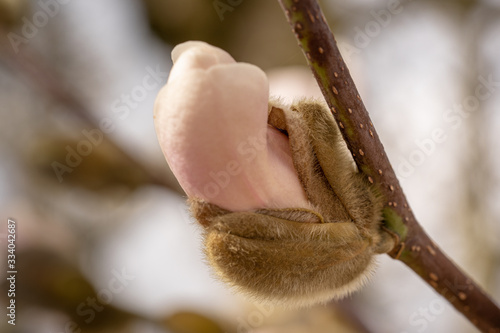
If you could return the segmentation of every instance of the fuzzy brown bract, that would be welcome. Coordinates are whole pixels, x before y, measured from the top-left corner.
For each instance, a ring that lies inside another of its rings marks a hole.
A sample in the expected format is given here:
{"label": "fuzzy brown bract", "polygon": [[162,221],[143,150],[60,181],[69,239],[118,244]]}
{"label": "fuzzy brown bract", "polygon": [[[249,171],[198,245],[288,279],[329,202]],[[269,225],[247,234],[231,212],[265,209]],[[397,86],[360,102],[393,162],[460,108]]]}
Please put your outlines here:
{"label": "fuzzy brown bract", "polygon": [[258,300],[294,306],[305,306],[342,297],[362,286],[373,271],[375,254],[390,251],[394,243],[390,236],[380,229],[382,204],[375,190],[357,171],[351,156],[332,116],[322,103],[303,100],[289,107],[281,105],[277,102],[270,103],[268,123],[288,135],[294,166],[311,205],[310,209],[299,208],[279,209],[262,209],[250,212],[232,212],[195,198],[190,199],[191,208],[194,216],[204,228],[206,257],[220,278],[242,292]]}

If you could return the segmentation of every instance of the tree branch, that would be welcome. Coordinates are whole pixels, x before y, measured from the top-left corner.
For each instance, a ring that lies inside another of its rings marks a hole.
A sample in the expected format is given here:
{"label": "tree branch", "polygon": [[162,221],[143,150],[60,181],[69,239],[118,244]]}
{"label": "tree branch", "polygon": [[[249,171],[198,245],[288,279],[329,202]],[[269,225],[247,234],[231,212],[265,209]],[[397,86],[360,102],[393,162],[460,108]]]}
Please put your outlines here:
{"label": "tree branch", "polygon": [[417,221],[408,203],[364,105],[341,55],[317,0],[279,0],[282,7],[336,121],[360,171],[369,181],[377,186],[385,199],[385,206],[383,212],[385,226],[391,233],[399,235],[399,242],[389,254],[393,258],[401,260],[444,297],[479,329],[484,332],[500,332],[500,310],[486,294],[450,260],[428,236]]}

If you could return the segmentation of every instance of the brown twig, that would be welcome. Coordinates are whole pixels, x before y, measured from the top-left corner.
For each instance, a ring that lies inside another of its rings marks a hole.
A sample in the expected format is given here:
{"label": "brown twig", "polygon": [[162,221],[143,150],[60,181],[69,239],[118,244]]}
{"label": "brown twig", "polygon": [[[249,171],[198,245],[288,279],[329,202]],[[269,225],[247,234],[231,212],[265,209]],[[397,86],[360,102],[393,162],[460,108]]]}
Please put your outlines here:
{"label": "brown twig", "polygon": [[386,201],[384,212],[385,227],[399,236],[400,243],[388,254],[402,261],[420,276],[484,333],[500,332],[500,310],[488,296],[448,258],[428,236],[417,221],[407,201],[396,176],[348,70],[337,47],[334,37],[316,0],[279,0],[281,5],[303,51],[326,100],[337,122],[347,144],[361,173],[365,175],[369,182],[377,185]]}

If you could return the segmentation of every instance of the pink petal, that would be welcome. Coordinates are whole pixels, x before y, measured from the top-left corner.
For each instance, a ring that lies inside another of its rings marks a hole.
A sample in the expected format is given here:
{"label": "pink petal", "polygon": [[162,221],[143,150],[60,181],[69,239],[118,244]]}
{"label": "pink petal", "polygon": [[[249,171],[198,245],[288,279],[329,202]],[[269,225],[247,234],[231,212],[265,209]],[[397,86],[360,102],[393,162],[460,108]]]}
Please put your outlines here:
{"label": "pink petal", "polygon": [[159,93],[155,107],[155,125],[160,144],[170,167],[188,195],[200,198],[230,210],[241,211],[262,208],[310,207],[293,166],[287,137],[267,124],[267,115],[269,94],[268,82],[265,73],[257,67],[246,63],[237,63],[224,51],[202,42],[188,42],[178,45],[172,52],[174,64],[166,86]]}

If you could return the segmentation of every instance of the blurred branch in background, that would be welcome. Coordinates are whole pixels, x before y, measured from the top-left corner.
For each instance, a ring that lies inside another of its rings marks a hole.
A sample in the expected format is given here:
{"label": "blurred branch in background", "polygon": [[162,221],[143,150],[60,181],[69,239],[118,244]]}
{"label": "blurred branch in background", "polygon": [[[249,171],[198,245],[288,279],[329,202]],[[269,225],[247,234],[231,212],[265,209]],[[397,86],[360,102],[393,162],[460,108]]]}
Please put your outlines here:
{"label": "blurred branch in background", "polygon": [[[67,108],[53,108],[58,112],[67,110],[77,116],[91,132],[95,133],[101,138],[98,142],[96,151],[105,146],[104,153],[99,157],[93,156],[94,166],[87,161],[82,162],[81,168],[87,167],[87,172],[79,172],[78,175],[90,176],[102,173],[115,178],[117,183],[129,182],[133,189],[142,183],[154,184],[167,187],[183,195],[182,189],[170,172],[160,177],[159,172],[146,166],[126,152],[108,136],[105,136],[101,129],[104,125],[93,118],[92,114],[78,95],[73,92],[69,83],[61,79],[43,60],[42,56],[35,54],[35,50],[31,49],[16,54],[6,38],[8,32],[0,31],[0,61],[16,73],[21,74],[30,85],[46,94],[56,102]],[[46,167],[50,166],[53,172],[53,176],[62,183],[62,177],[57,176],[69,173],[65,177],[85,187],[96,183],[88,180],[76,181],[71,176],[71,171],[66,171],[52,164],[55,161],[64,161],[68,152],[62,149],[71,143],[64,138],[59,142],[53,141],[48,144],[53,149],[42,149],[46,154],[44,163]],[[107,156],[119,156],[120,164],[114,164]],[[103,139],[107,142],[103,147],[99,147]],[[73,142],[76,146],[77,142]]]}

